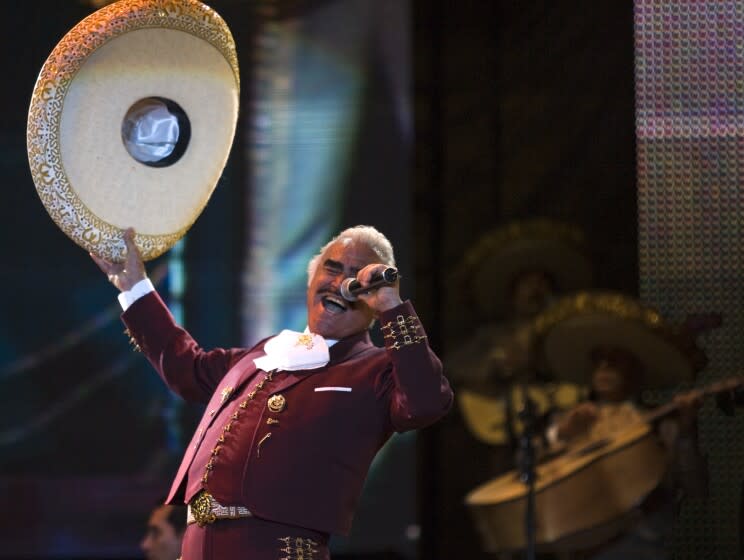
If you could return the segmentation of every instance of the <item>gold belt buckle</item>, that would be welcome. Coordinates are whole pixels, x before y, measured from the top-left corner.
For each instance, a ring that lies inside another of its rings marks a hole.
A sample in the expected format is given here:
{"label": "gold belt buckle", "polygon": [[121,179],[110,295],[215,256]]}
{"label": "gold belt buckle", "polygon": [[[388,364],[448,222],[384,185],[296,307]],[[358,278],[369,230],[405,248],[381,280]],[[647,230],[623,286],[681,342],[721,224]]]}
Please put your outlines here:
{"label": "gold belt buckle", "polygon": [[212,510],[213,500],[212,496],[207,492],[203,490],[190,505],[191,507],[192,514],[197,524],[201,527],[216,522],[216,516]]}

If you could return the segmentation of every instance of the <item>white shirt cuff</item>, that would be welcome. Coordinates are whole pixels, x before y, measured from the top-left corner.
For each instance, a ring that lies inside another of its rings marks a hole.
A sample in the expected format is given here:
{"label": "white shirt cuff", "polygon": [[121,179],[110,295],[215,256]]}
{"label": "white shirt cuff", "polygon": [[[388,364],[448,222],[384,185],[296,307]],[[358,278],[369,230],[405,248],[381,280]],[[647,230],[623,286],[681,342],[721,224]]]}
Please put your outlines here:
{"label": "white shirt cuff", "polygon": [[130,290],[121,292],[117,297],[122,309],[125,311],[136,301],[145,295],[155,290],[153,285],[149,278],[144,278],[134,285]]}

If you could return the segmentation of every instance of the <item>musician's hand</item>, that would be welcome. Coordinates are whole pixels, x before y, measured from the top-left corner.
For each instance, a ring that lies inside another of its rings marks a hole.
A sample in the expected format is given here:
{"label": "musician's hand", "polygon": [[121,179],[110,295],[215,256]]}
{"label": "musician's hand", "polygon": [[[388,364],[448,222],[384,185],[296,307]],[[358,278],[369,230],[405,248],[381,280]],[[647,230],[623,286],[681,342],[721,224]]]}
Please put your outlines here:
{"label": "musician's hand", "polygon": [[586,402],[578,405],[571,410],[559,421],[557,435],[560,440],[568,440],[580,435],[585,432],[596,422],[598,415],[598,409],[596,404],[591,402]]}
{"label": "musician's hand", "polygon": [[695,433],[697,425],[697,414],[703,403],[701,392],[695,391],[676,395],[672,401],[677,405],[678,413],[678,422],[680,435],[689,435]]}
{"label": "musician's hand", "polygon": [[121,291],[127,291],[140,281],[146,278],[146,274],[144,264],[138,248],[134,241],[135,232],[132,228],[128,228],[124,234],[124,241],[127,248],[126,260],[122,263],[113,263],[99,257],[90,252],[90,256],[107,276],[109,281]]}

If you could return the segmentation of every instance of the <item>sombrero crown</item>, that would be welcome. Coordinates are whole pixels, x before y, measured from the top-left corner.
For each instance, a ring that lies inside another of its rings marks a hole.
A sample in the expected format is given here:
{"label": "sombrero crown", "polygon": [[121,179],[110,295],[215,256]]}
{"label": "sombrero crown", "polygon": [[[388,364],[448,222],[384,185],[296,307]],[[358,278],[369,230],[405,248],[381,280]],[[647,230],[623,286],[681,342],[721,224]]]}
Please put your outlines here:
{"label": "sombrero crown", "polygon": [[569,224],[548,219],[539,218],[512,222],[493,230],[482,236],[476,245],[466,253],[456,272],[461,284],[465,286],[464,291],[487,316],[502,316],[507,314],[510,303],[511,288],[520,274],[527,272],[542,272],[548,276],[559,292],[566,293],[591,286],[593,271],[583,231]]}

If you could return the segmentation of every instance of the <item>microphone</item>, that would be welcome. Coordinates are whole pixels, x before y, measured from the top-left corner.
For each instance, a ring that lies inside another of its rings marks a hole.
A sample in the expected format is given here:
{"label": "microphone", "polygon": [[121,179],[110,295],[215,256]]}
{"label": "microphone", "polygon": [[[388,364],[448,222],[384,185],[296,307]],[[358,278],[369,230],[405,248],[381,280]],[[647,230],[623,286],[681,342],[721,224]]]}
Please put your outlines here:
{"label": "microphone", "polygon": [[364,286],[355,278],[347,278],[343,280],[340,286],[340,294],[347,301],[352,302],[358,299],[357,295],[363,292],[373,290],[386,285],[391,285],[398,279],[398,272],[396,268],[388,267],[380,274],[375,274],[371,277],[369,285]]}

